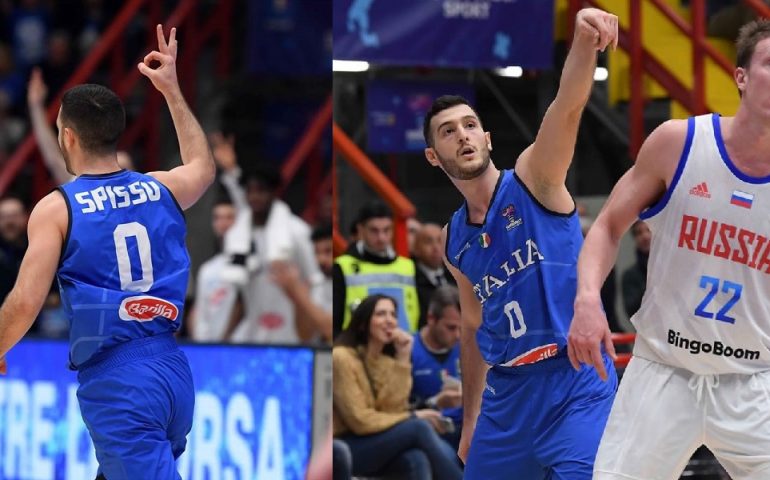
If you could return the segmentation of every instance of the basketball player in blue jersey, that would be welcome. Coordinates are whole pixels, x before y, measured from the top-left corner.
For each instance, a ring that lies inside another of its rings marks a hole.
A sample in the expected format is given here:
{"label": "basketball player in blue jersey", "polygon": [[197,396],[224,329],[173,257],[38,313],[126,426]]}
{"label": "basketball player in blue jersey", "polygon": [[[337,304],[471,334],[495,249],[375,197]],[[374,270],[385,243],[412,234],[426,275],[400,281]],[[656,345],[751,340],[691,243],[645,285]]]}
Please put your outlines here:
{"label": "basketball player in blue jersey", "polygon": [[599,301],[599,288],[615,260],[620,239],[637,217],[648,223],[652,236],[647,275],[647,287],[640,308],[631,319],[637,330],[634,356],[626,369],[595,461],[596,480],[677,479],[695,450],[704,443],[734,479],[770,479],[770,239],[770,57],[770,20],[758,20],[743,26],[737,39],[734,77],[741,99],[734,118],[708,114],[681,120],[669,120],[654,130],[644,142],[632,168],[619,180],[588,235],[578,265],[579,280],[570,339],[570,357],[577,363],[596,365],[600,344],[610,334]]}
{"label": "basketball player in blue jersey", "polygon": [[572,46],[564,65],[559,91],[546,113],[534,143],[521,153],[513,170],[498,170],[490,160],[491,140],[474,109],[461,97],[448,96],[437,99],[425,118],[426,157],[431,164],[442,168],[466,200],[445,228],[445,255],[460,290],[462,322],[461,357],[464,418],[459,455],[466,463],[465,479],[551,479],[578,480],[591,478],[595,454],[618,382],[610,359],[606,354],[598,365],[604,382],[586,369],[576,373],[568,363],[566,347],[576,285],[576,263],[582,237],[574,202],[564,183],[573,154],[580,117],[591,90],[598,51],[617,44],[617,17],[593,8],[578,12]]}
{"label": "basketball player in blue jersey", "polygon": [[[111,480],[178,479],[174,461],[184,450],[193,415],[194,394],[189,364],[172,336],[180,325],[190,263],[185,244],[186,227],[182,210],[194,204],[214,179],[215,166],[203,131],[186,104],[177,81],[175,65],[177,51],[176,30],[172,29],[167,43],[161,25],[157,26],[159,49],[148,54],[138,68],[165,97],[176,129],[183,165],[167,172],[154,172],[146,175],[123,170],[117,165],[116,144],[125,124],[125,112],[118,96],[100,85],[82,85],[65,92],[57,121],[59,143],[68,172],[78,177],[42,199],[34,208],[28,224],[29,246],[16,284],[0,310],[0,366],[5,373],[4,355],[27,332],[39,311],[55,274],[70,322],[70,365],[78,371],[79,387],[77,393],[83,418],[94,444],[99,467],[98,478]],[[149,66],[152,61],[160,62],[156,69]]]}

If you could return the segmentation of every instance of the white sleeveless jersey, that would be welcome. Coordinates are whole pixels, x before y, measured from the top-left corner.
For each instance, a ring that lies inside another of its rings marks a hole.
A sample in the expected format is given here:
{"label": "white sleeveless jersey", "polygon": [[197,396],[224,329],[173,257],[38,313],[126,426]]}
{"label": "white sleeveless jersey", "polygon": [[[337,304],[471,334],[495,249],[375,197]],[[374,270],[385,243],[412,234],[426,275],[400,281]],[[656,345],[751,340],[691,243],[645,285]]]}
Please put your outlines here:
{"label": "white sleeveless jersey", "polygon": [[722,139],[719,115],[705,115],[689,119],[686,143],[671,184],[661,200],[639,216],[651,226],[652,238],[647,277],[647,287],[640,310],[631,318],[638,332],[634,354],[649,360],[687,369],[698,374],[745,373],[749,374],[770,369],[770,219],[770,176],[761,178],[747,176],[738,170],[729,157]]}

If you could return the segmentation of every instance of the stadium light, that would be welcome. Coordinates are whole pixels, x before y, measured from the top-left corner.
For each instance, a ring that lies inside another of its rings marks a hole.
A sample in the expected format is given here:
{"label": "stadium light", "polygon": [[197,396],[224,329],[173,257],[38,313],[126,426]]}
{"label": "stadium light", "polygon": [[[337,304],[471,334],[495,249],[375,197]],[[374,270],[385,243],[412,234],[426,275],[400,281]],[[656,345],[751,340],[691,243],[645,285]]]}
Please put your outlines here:
{"label": "stadium light", "polygon": [[509,66],[507,67],[494,69],[498,76],[517,78],[521,77],[523,73],[523,69],[518,66]]}
{"label": "stadium light", "polygon": [[608,78],[608,72],[607,68],[601,67],[597,67],[594,74],[594,80],[597,81],[606,81]]}
{"label": "stadium light", "polygon": [[333,72],[363,72],[369,70],[369,63],[364,61],[355,61],[333,60]]}

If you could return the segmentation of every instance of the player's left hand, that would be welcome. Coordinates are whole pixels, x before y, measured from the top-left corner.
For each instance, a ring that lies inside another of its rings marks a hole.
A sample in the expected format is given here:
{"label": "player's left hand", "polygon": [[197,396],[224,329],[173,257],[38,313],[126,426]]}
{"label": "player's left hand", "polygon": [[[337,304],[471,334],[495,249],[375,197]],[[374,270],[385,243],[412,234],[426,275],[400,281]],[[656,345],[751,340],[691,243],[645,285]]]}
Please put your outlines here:
{"label": "player's left hand", "polygon": [[581,363],[593,366],[602,380],[607,381],[607,372],[605,368],[600,346],[603,342],[609,356],[615,361],[616,357],[610,330],[601,303],[601,299],[597,297],[585,298],[579,295],[575,301],[574,315],[568,334],[568,357],[573,367],[579,371]]}
{"label": "player's left hand", "polygon": [[0,375],[6,375],[7,373],[7,363],[4,355],[0,358]]}

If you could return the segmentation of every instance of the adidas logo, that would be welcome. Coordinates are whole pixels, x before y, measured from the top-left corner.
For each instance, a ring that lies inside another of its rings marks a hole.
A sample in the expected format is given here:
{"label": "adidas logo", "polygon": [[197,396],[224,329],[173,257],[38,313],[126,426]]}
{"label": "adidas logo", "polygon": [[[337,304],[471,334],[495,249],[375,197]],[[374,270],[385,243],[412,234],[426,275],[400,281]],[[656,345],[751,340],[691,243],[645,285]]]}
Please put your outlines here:
{"label": "adidas logo", "polygon": [[711,195],[708,189],[706,182],[703,182],[690,189],[689,194],[705,198],[711,198]]}

